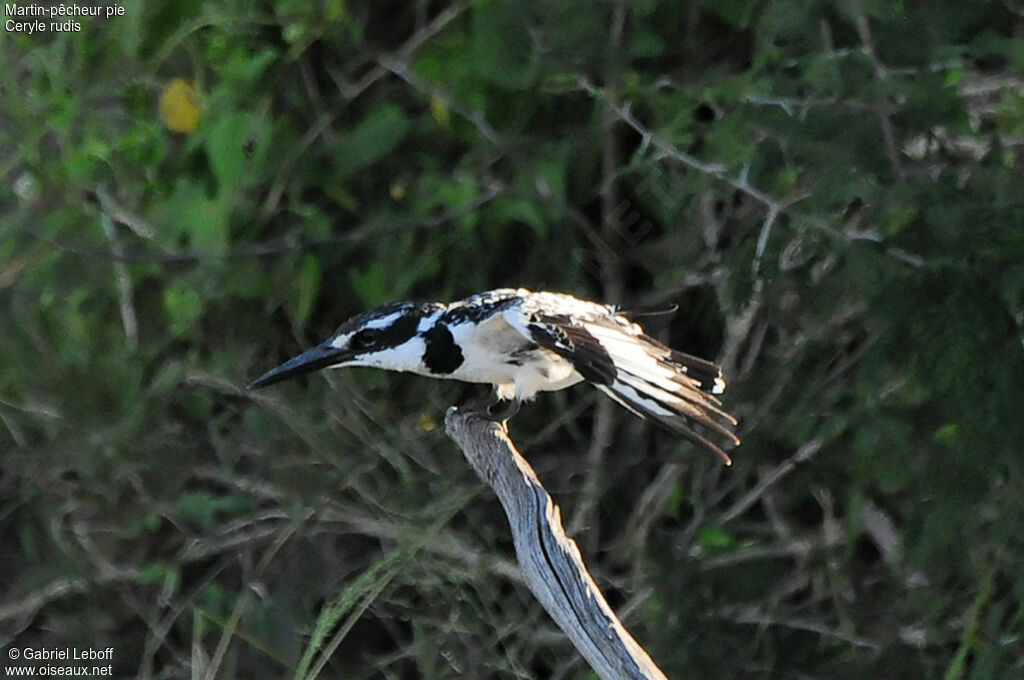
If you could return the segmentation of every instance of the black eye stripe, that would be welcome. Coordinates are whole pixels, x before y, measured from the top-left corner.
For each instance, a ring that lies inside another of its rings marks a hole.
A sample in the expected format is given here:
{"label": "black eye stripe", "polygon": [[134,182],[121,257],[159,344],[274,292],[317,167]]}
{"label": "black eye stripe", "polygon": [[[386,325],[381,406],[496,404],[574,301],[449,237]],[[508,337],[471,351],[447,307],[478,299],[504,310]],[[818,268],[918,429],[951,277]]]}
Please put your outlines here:
{"label": "black eye stripe", "polygon": [[416,332],[419,321],[417,317],[411,315],[400,317],[390,325],[384,328],[365,328],[355,333],[349,341],[349,348],[355,350],[378,349],[386,349],[400,345],[410,339]]}
{"label": "black eye stripe", "polygon": [[375,344],[379,338],[381,334],[378,329],[365,329],[356,333],[349,342],[349,346],[354,349],[358,349],[367,348]]}

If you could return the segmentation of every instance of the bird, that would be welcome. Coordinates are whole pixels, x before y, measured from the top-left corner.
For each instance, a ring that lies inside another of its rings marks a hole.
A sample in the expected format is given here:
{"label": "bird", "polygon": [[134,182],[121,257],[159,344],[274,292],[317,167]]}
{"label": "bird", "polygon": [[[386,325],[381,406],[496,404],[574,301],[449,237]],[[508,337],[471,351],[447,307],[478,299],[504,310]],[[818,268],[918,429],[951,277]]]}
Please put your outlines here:
{"label": "bird", "polygon": [[347,319],[327,340],[261,375],[248,386],[255,390],[320,369],[365,366],[466,382],[489,384],[494,388],[483,414],[491,420],[505,421],[539,393],[562,390],[585,380],[636,416],[653,422],[731,464],[731,457],[708,436],[716,435],[736,447],[741,442],[729,426],[737,426],[737,420],[724,410],[718,397],[726,387],[720,367],[711,361],[671,349],[644,332],[635,317],[674,311],[675,305],[666,309],[628,308],[588,301],[563,293],[500,288],[451,302],[400,301],[388,303]]}

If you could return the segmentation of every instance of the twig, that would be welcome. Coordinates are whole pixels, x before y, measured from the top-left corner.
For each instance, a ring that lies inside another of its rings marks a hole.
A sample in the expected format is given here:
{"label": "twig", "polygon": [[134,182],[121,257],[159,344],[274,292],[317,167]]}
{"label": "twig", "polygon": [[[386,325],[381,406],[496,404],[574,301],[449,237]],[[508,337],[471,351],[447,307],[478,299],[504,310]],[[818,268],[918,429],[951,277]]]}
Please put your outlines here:
{"label": "twig", "polygon": [[132,299],[132,281],[126,263],[122,261],[123,253],[111,219],[105,212],[100,214],[100,220],[112,257],[112,264],[117,285],[120,303],[120,310],[127,348],[133,352],[138,346],[138,323]]}
{"label": "twig", "polygon": [[857,646],[877,651],[883,649],[881,644],[869,638],[848,633],[828,626],[820,622],[804,619],[776,617],[754,609],[732,614],[722,613],[722,618],[740,624],[751,624],[761,626],[778,626],[815,633],[824,637],[832,637]]}
{"label": "twig", "polygon": [[671,495],[676,488],[685,469],[683,465],[671,459],[663,465],[654,480],[647,486],[625,522],[619,538],[612,550],[623,559],[629,559],[645,543],[654,523],[664,515],[664,509]]}
{"label": "twig", "polygon": [[[636,132],[642,136],[643,144],[652,146],[663,156],[677,161],[701,173],[717,178],[769,208],[775,206],[777,210],[782,208],[783,203],[748,183],[745,175],[734,177],[730,176],[725,165],[706,163],[691,155],[680,150],[664,139],[645,128],[629,109],[628,105],[619,105],[609,99],[606,105],[624,122]],[[581,88],[593,97],[608,97],[587,79],[580,79]]]}
{"label": "twig", "polygon": [[766,249],[768,240],[773,227],[778,217],[779,209],[774,205],[769,207],[768,212],[761,229],[756,245],[755,254],[752,265],[752,273],[755,279],[760,275],[761,262]]}
{"label": "twig", "polygon": [[484,420],[474,413],[451,408],[446,415],[446,431],[459,447],[480,478],[494,490],[508,517],[518,560],[528,587],[602,680],[643,679],[668,680],[645,651],[626,630],[609,606],[584,565],[577,545],[565,535],[558,508],[538,480],[532,468],[516,449],[503,428],[496,423]]}
{"label": "twig", "polygon": [[114,583],[135,583],[138,579],[138,571],[134,569],[123,569],[96,576],[91,579],[72,577],[59,578],[32,592],[18,599],[0,603],[0,622],[19,621],[24,624],[15,623],[4,629],[4,633],[0,638],[5,643],[10,641],[19,630],[18,625],[28,625],[39,610],[51,602],[70,596],[88,592],[92,586]]}
{"label": "twig", "polygon": [[435,85],[427,82],[415,75],[410,69],[407,61],[397,61],[391,58],[381,57],[378,61],[380,66],[401,79],[418,91],[440,101],[444,106],[453,111],[474,125],[483,137],[497,147],[504,147],[504,142],[496,131],[488,122],[483,114],[479,111],[465,107],[455,100],[447,93]]}
{"label": "twig", "polygon": [[[888,69],[878,57],[870,28],[869,21],[859,1],[854,0],[854,5],[856,29],[863,44],[865,53],[872,63],[875,79],[882,84],[888,77]],[[896,139],[896,132],[890,116],[884,105],[879,104],[875,110],[882,132],[888,157],[898,178],[902,180],[906,178],[906,173],[900,161],[900,153]]]}
{"label": "twig", "polygon": [[902,544],[900,532],[891,517],[868,498],[863,504],[860,513],[860,521],[864,531],[881,554],[884,561],[891,566],[899,565],[902,554]]}
{"label": "twig", "polygon": [[785,559],[802,560],[813,553],[826,547],[823,540],[816,537],[795,537],[777,541],[768,545],[747,547],[702,557],[703,550],[699,548],[692,549],[695,557],[700,557],[700,568],[705,571],[715,571],[727,567],[732,567],[758,561],[771,561]]}
{"label": "twig", "polygon": [[596,510],[602,486],[601,471],[603,467],[604,454],[612,440],[615,421],[615,405],[608,399],[601,399],[596,406],[589,449],[586,458],[586,472],[579,503],[569,523],[570,530],[575,533],[585,528],[589,528],[588,535],[590,539],[586,545],[589,551],[595,551],[599,538],[599,529],[596,525]]}
{"label": "twig", "polygon": [[760,499],[769,488],[791,472],[801,463],[805,462],[818,453],[822,444],[819,439],[814,439],[804,445],[792,456],[781,463],[770,473],[761,479],[757,485],[741,498],[728,510],[722,515],[718,522],[725,523],[739,516]]}
{"label": "twig", "polygon": [[[726,332],[720,356],[719,362],[725,375],[730,376],[738,373],[739,359],[744,342],[750,337],[764,302],[764,283],[762,278],[755,278],[749,299],[742,309],[738,313],[729,315],[726,321]],[[718,281],[715,287],[720,300],[725,301],[724,281]]]}

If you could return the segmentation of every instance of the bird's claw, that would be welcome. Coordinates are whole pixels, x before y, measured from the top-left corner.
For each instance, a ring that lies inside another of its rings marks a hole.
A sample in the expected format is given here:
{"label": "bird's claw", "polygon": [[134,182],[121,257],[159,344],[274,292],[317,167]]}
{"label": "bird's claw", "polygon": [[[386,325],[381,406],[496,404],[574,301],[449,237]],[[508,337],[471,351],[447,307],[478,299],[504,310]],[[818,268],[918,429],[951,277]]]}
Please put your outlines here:
{"label": "bird's claw", "polygon": [[471,410],[482,419],[492,422],[503,423],[516,414],[519,410],[521,402],[517,399],[507,400],[500,399],[493,393],[487,398],[474,398],[465,403],[461,408]]}
{"label": "bird's claw", "polygon": [[518,413],[521,402],[517,399],[513,399],[505,401],[500,401],[496,399],[492,400],[488,407],[483,410],[482,417],[493,422],[504,422]]}

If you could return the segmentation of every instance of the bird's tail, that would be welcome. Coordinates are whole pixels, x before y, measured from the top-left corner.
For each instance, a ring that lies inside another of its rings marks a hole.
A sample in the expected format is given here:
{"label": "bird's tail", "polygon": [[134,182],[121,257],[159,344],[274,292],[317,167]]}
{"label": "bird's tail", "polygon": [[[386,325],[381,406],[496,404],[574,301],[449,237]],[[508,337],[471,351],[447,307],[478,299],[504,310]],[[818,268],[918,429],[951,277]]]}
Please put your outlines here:
{"label": "bird's tail", "polygon": [[736,426],[737,420],[721,408],[721,403],[713,394],[721,393],[725,387],[720,368],[714,363],[670,349],[647,335],[626,337],[617,329],[588,325],[588,329],[607,350],[615,366],[615,375],[610,383],[596,385],[607,395],[638,416],[652,419],[666,429],[719,456],[728,464],[732,461],[722,448],[695,430],[694,425],[723,437],[737,446],[741,441],[723,422]]}

